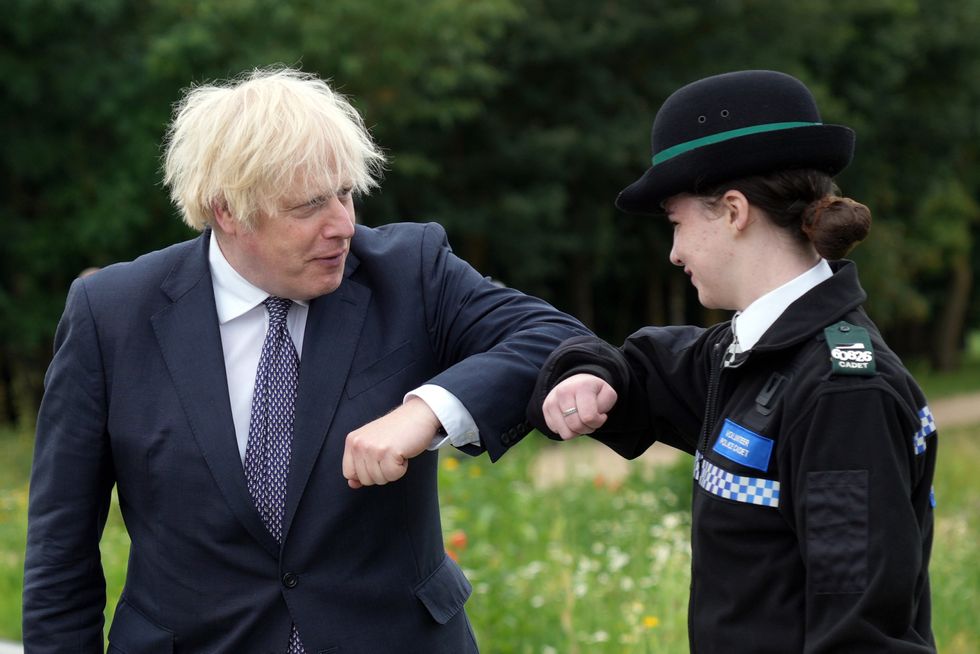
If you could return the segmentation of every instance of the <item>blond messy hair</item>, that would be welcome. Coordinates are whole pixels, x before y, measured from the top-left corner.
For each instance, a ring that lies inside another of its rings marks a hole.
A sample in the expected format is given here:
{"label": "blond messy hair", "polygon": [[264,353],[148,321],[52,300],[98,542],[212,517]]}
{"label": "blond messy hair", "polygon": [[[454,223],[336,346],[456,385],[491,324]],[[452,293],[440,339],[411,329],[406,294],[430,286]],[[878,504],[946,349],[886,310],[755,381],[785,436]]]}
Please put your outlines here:
{"label": "blond messy hair", "polygon": [[272,214],[288,193],[300,193],[308,200],[350,185],[355,192],[364,193],[377,186],[384,157],[371,138],[360,115],[347,100],[314,75],[284,67],[256,69],[228,82],[190,87],[176,106],[165,140],[164,181],[186,224],[201,231],[212,222],[215,207],[225,206],[240,223],[251,229],[257,214]]}

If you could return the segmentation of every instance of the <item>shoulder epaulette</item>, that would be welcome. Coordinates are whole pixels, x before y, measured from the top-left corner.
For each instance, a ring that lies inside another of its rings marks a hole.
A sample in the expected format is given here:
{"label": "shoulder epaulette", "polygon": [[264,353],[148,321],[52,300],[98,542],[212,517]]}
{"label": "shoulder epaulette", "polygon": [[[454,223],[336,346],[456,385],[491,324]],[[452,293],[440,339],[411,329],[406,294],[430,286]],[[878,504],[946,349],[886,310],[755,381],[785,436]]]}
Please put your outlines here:
{"label": "shoulder epaulette", "polygon": [[824,335],[829,349],[832,368],[832,374],[843,375],[872,376],[876,375],[875,357],[868,329],[841,321],[824,329]]}

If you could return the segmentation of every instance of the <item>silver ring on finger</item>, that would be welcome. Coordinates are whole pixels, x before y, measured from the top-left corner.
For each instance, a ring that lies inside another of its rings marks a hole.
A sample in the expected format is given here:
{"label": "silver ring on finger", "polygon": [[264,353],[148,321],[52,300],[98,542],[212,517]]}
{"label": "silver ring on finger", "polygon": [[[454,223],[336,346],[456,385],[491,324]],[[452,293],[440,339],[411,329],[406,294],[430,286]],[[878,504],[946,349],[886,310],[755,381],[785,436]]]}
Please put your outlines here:
{"label": "silver ring on finger", "polygon": [[574,414],[578,411],[576,407],[571,407],[573,408],[564,409],[561,411],[562,417],[566,417],[570,416]]}

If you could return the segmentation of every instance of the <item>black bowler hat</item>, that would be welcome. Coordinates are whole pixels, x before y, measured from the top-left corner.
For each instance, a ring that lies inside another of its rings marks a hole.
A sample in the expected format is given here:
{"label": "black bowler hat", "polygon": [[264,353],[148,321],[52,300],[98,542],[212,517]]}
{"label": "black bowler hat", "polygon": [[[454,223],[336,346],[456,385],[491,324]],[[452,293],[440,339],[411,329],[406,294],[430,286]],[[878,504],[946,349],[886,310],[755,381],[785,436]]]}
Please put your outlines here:
{"label": "black bowler hat", "polygon": [[853,155],[855,135],[851,129],[841,125],[824,125],[811,92],[802,82],[784,73],[757,70],[733,72],[709,77],[684,86],[668,97],[656,115],[652,130],[652,166],[642,177],[621,192],[615,205],[626,212],[643,214],[658,213],[664,200],[680,192],[695,192],[729,180],[788,169],[811,168],[835,175],[849,164]]}

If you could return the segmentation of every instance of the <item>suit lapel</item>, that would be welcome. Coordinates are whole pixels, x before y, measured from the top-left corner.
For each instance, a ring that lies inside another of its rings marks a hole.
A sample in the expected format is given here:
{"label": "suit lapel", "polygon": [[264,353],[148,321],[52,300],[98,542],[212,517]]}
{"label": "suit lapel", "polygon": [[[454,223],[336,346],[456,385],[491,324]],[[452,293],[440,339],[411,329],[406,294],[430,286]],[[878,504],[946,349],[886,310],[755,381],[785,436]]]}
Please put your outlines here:
{"label": "suit lapel", "polygon": [[[352,361],[365,319],[371,293],[367,287],[351,280],[349,276],[358,263],[351,257],[348,262],[348,275],[343,284],[333,293],[317,298],[311,302],[305,331],[303,350],[301,358],[292,450],[283,527],[283,539],[285,540],[301,497],[335,414],[348,378]],[[334,472],[339,476],[343,474],[339,460]]]}
{"label": "suit lapel", "polygon": [[236,439],[229,400],[222,347],[207,255],[209,231],[200,236],[200,247],[196,247],[177,265],[161,287],[173,302],[152,317],[153,328],[194,437],[220,489],[233,512],[248,530],[273,556],[278,557],[279,545],[263,524],[248,491]]}

